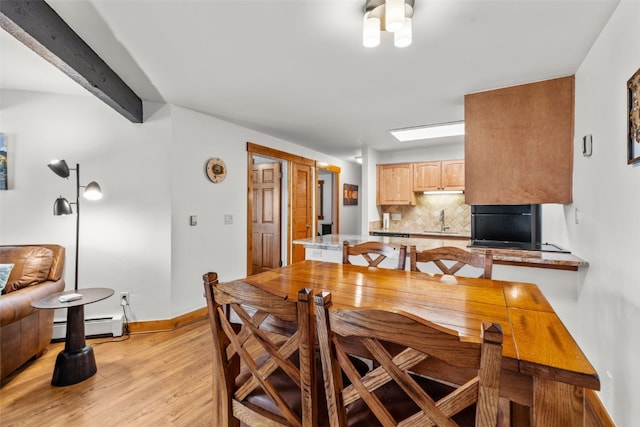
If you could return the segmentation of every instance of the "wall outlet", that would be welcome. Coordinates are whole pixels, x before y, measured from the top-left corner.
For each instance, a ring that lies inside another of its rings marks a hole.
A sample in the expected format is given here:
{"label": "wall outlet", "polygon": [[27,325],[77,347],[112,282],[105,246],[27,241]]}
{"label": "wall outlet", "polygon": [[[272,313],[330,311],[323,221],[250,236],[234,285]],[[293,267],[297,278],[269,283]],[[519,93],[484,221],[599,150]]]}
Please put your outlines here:
{"label": "wall outlet", "polygon": [[391,220],[396,221],[402,220],[401,219],[401,214],[399,213],[395,213],[391,214]]}
{"label": "wall outlet", "polygon": [[120,292],[120,305],[123,306],[128,306],[130,301],[129,298],[129,292]]}
{"label": "wall outlet", "polygon": [[226,225],[233,224],[233,214],[227,213],[225,214],[224,215],[224,222]]}

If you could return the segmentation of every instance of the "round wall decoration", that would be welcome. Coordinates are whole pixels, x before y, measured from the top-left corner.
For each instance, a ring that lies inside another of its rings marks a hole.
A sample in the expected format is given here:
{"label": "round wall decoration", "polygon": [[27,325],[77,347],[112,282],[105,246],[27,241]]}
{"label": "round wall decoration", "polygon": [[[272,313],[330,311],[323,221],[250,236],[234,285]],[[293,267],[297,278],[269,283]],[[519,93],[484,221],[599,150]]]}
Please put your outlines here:
{"label": "round wall decoration", "polygon": [[206,173],[208,177],[212,182],[217,183],[221,182],[225,179],[227,171],[226,165],[221,159],[216,157],[208,160],[206,167]]}

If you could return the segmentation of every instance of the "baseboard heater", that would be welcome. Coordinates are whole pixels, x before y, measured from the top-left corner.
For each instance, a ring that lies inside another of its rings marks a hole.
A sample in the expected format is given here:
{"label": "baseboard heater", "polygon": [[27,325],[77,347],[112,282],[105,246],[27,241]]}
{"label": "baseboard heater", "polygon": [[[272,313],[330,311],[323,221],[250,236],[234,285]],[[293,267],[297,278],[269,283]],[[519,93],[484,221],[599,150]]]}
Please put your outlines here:
{"label": "baseboard heater", "polygon": [[[110,317],[91,318],[85,319],[85,336],[90,338],[93,337],[105,337],[110,336],[117,337],[123,335],[123,317],[121,313]],[[66,336],[66,320],[54,321],[53,334],[52,340],[64,340]]]}

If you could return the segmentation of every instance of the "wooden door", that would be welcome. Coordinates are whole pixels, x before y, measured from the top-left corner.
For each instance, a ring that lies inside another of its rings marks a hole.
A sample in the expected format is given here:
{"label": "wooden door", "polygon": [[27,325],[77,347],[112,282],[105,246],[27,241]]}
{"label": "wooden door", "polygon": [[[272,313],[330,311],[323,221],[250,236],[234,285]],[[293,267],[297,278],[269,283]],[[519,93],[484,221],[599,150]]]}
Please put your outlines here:
{"label": "wooden door", "polygon": [[252,225],[252,274],[280,267],[280,248],[281,233],[280,218],[280,202],[281,166],[279,162],[265,163],[252,166],[252,190],[253,194]]}
{"label": "wooden door", "polygon": [[[292,221],[292,240],[308,238],[312,236],[312,224],[315,223],[315,216],[312,209],[312,194],[313,185],[312,168],[307,165],[297,163],[293,163],[292,168],[292,188],[291,201],[292,211],[291,215]],[[305,260],[305,251],[303,245],[292,245],[292,263]]]}

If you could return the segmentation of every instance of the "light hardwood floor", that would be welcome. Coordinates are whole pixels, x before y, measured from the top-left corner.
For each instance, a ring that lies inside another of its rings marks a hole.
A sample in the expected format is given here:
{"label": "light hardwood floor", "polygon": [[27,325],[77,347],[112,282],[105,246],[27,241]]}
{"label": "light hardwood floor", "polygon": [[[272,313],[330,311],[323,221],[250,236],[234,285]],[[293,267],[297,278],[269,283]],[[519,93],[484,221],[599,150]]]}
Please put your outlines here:
{"label": "light hardwood floor", "polygon": [[56,356],[63,349],[64,343],[50,344],[43,356],[11,376],[0,390],[0,426],[157,426],[211,426],[212,365],[211,352],[212,340],[209,323],[205,318],[169,332],[135,334],[126,340],[115,342],[118,338],[93,339],[86,341],[93,346],[98,370],[94,376],[78,384],[65,387],[52,387],[50,383]]}

